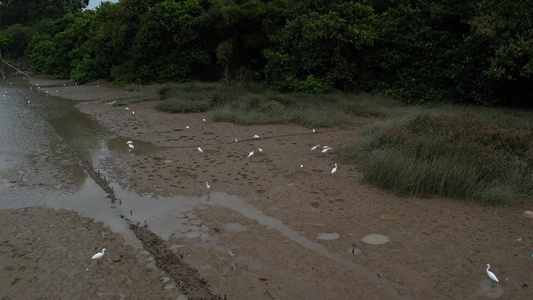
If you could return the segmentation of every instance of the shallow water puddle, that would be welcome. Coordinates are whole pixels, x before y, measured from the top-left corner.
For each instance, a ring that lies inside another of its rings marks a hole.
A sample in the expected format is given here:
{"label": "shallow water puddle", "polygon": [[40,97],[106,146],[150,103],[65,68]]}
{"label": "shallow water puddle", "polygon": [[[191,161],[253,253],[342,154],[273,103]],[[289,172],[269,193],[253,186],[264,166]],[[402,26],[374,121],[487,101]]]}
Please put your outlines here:
{"label": "shallow water puddle", "polygon": [[504,294],[505,290],[498,282],[494,287],[491,287],[491,281],[489,278],[485,278],[479,282],[479,288],[476,295],[480,296],[495,299],[499,298]]}
{"label": "shallow water puddle", "polygon": [[380,214],[380,218],[384,220],[397,220],[401,219],[401,216],[396,214]]}
{"label": "shallow water puddle", "polygon": [[308,177],[310,174],[306,172],[302,171],[297,171],[293,173],[288,175],[285,175],[285,177],[293,179],[298,179],[306,177]]}
{"label": "shallow water puddle", "polygon": [[387,236],[380,234],[371,234],[364,236],[362,239],[362,241],[368,244],[376,245],[388,243],[390,240]]}
{"label": "shallow water puddle", "polygon": [[329,253],[321,244],[312,242],[302,236],[296,231],[286,225],[280,220],[266,215],[260,210],[255,207],[248,204],[243,200],[237,197],[229,195],[225,193],[217,192],[211,194],[211,198],[210,205],[217,205],[231,209],[250,219],[254,220],[270,229],[276,229],[288,239],[294,241],[307,248],[314,251],[319,254],[340,263],[346,267],[354,270],[372,282],[387,290],[396,298],[402,298],[396,289],[383,277],[379,277],[369,271],[365,268],[338,254]]}
{"label": "shallow water puddle", "polygon": [[333,240],[341,238],[339,237],[341,236],[337,233],[318,233],[317,238],[317,239],[322,240]]}

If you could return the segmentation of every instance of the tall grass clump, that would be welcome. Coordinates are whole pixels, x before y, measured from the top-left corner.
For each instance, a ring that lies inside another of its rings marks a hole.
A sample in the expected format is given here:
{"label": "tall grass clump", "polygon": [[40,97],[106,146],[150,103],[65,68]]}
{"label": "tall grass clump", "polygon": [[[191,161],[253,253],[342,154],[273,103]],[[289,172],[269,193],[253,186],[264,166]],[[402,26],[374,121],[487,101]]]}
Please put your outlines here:
{"label": "tall grass clump", "polygon": [[369,126],[360,139],[348,143],[339,153],[345,160],[357,163],[363,173],[363,179],[383,188],[390,189],[396,194],[434,194],[492,205],[508,205],[533,194],[533,134],[529,127],[529,121],[507,115],[488,113],[476,115],[457,113],[440,114],[431,112],[417,114],[399,123],[388,120]]}
{"label": "tall grass clump", "polygon": [[174,113],[202,112],[208,110],[213,110],[212,120],[220,122],[224,121],[244,125],[279,124],[297,124],[308,127],[328,127],[349,124],[355,116],[384,116],[388,108],[401,105],[399,101],[363,93],[355,94],[336,93],[321,95],[298,93],[284,94],[267,90],[257,85],[232,84],[228,85],[216,83],[191,82],[182,84],[169,84],[159,87],[159,100],[155,106],[157,110]]}

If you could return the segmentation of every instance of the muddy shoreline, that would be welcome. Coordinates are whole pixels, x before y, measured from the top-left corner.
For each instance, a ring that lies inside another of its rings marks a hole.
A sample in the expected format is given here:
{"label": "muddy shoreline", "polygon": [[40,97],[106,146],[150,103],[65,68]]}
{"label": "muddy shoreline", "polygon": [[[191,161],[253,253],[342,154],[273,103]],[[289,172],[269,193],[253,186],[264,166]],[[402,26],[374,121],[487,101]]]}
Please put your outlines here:
{"label": "muddy shoreline", "polygon": [[[104,170],[111,181],[118,182],[125,189],[161,197],[180,195],[206,196],[205,180],[211,184],[211,203],[194,208],[194,219],[202,230],[202,236],[192,236],[177,232],[164,240],[152,235],[152,242],[162,255],[170,253],[183,257],[166,265],[182,263],[192,270],[191,276],[210,288],[198,297],[221,297],[226,293],[230,299],[477,299],[501,294],[500,299],[529,299],[533,283],[529,274],[533,244],[532,220],[521,217],[523,210],[531,210],[531,201],[508,208],[485,207],[457,200],[430,196],[418,197],[396,197],[389,192],[359,182],[360,175],[352,166],[340,164],[336,173],[331,176],[330,171],[336,161],[334,150],[350,139],[356,138],[360,129],[376,120],[356,117],[349,126],[321,129],[315,134],[308,128],[290,125],[239,126],[234,124],[210,122],[208,113],[180,115],[159,113],[153,109],[154,101],[133,104],[128,111],[123,107],[113,107],[107,103],[125,95],[112,87],[89,85],[62,88],[62,82],[39,80],[42,87],[53,86],[59,96],[72,99],[101,100],[81,103],[78,108],[110,129],[118,137],[156,146],[156,151],[146,155],[142,150],[106,159],[93,168]],[[360,239],[370,234],[384,234],[391,241],[381,245],[367,244]],[[492,291],[484,268],[488,262],[501,280]],[[327,145],[333,148],[333,152],[323,153],[309,150],[315,144]],[[156,280],[149,288],[161,290],[162,283]],[[15,293],[18,285],[16,281],[9,289]],[[321,234],[338,238],[321,240]],[[180,251],[167,252],[178,244]],[[13,243],[14,236],[7,236],[8,243]],[[22,210],[1,213],[20,214]],[[239,198],[225,200],[226,195]],[[52,217],[43,215],[35,217],[47,219]],[[197,147],[203,147],[204,153],[197,151]],[[254,156],[246,157],[254,149]],[[234,205],[237,199],[243,204]]]}

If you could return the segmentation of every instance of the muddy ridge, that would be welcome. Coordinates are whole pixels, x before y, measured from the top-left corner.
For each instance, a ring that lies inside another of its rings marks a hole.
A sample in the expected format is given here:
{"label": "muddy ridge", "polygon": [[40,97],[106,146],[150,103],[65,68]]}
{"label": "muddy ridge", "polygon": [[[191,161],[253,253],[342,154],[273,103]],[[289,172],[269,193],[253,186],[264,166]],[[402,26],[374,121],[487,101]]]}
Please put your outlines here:
{"label": "muddy ridge", "polygon": [[149,230],[147,226],[139,226],[132,223],[128,220],[129,228],[134,232],[138,239],[142,241],[145,249],[149,251],[156,261],[156,266],[166,272],[177,284],[182,292],[191,300],[222,300],[221,296],[216,296],[211,292],[205,279],[201,277],[198,272],[181,261],[181,257],[173,253],[165,244],[163,240],[155,234]]}

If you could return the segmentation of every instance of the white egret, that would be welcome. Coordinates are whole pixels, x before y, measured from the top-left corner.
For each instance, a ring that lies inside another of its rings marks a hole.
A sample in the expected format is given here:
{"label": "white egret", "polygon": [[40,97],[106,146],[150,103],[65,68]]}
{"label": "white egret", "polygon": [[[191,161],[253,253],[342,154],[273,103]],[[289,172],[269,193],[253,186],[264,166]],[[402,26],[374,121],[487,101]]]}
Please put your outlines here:
{"label": "white egret", "polygon": [[305,166],[302,164],[301,163],[300,168],[303,168]]}
{"label": "white egret", "polygon": [[204,152],[202,148],[200,147],[197,148],[200,153],[203,153]]}
{"label": "white egret", "polygon": [[253,137],[254,139],[258,139],[261,137],[258,135],[254,135]]}
{"label": "white egret", "polygon": [[258,151],[262,153],[263,151],[263,149],[262,148],[258,148]]}
{"label": "white egret", "polygon": [[205,117],[204,119],[202,119],[203,122],[207,122],[206,121]]}
{"label": "white egret", "polygon": [[205,182],[207,190],[209,191],[211,187],[208,183],[208,181]]}
{"label": "white egret", "polygon": [[190,125],[189,127],[188,125],[184,128],[189,129],[190,129]]}
{"label": "white egret", "polygon": [[326,148],[324,149],[320,152],[325,153],[331,149],[332,148]]}
{"label": "white egret", "polygon": [[337,163],[335,163],[335,167],[331,170],[331,174],[334,174],[337,170]]}
{"label": "white egret", "polygon": [[313,131],[311,132],[316,133],[316,130],[314,129],[311,130]]}
{"label": "white egret", "polygon": [[486,271],[488,275],[491,280],[491,287],[494,287],[496,282],[499,282],[498,278],[496,276],[493,272],[489,271],[490,265],[490,264],[485,265],[487,266]]}
{"label": "white egret", "polygon": [[318,144],[314,146],[311,148],[311,151],[313,151],[317,149],[320,145],[321,144]]}
{"label": "white egret", "polygon": [[134,149],[134,145],[131,143],[129,143],[128,146],[129,148]]}
{"label": "white egret", "polygon": [[254,151],[251,151],[248,155],[248,157],[250,157],[254,155]]}
{"label": "white egret", "polygon": [[94,255],[92,257],[93,260],[98,260],[102,258],[104,254],[104,252],[107,250],[104,248],[103,247],[102,252],[97,253]]}

